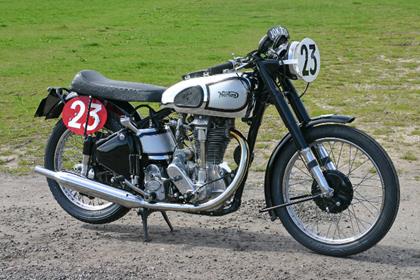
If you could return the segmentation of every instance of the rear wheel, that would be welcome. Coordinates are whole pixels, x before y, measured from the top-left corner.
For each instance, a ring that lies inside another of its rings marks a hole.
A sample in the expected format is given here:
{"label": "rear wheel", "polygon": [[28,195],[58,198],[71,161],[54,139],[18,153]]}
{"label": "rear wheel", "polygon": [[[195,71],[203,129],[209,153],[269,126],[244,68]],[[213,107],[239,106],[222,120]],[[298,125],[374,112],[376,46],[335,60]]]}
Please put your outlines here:
{"label": "rear wheel", "polygon": [[[51,179],[47,179],[51,191],[54,197],[61,207],[72,216],[81,221],[94,224],[101,224],[113,222],[126,214],[129,209],[114,203],[80,193],[72,190],[63,186]],[[47,144],[45,156],[45,167],[50,170],[70,172],[80,174],[83,145],[83,136],[77,135],[67,129],[62,120],[60,120],[53,129]],[[111,116],[107,122],[104,129],[97,133],[97,136],[105,137],[114,131],[117,131],[120,127],[116,118]],[[101,181],[102,183],[109,184],[108,180],[111,175],[105,170],[97,169],[95,173],[95,180]]]}
{"label": "rear wheel", "polygon": [[[367,135],[353,128],[337,125],[325,125],[310,129],[305,136],[310,147],[322,144],[328,153],[337,170],[324,170],[324,174],[329,184],[334,190],[334,198],[320,198],[280,209],[275,209],[276,213],[289,233],[299,242],[310,249],[322,254],[336,256],[345,256],[361,252],[373,246],[383,238],[392,225],[398,211],[399,199],[399,185],[397,175],[389,157],[376,141]],[[283,150],[281,155],[276,163],[274,173],[279,175],[272,178],[272,200],[274,205],[290,202],[297,198],[315,194],[321,191],[307,170],[303,161],[293,143],[289,143]]]}

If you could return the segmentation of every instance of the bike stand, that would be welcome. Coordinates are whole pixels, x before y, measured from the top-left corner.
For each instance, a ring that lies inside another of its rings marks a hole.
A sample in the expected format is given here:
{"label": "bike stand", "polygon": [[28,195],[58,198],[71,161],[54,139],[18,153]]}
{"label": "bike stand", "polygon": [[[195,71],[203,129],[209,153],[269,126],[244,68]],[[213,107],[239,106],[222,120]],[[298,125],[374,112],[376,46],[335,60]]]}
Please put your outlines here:
{"label": "bike stand", "polygon": [[[144,242],[148,242],[152,239],[149,239],[148,228],[147,220],[150,214],[151,214],[156,211],[145,208],[138,210],[138,215],[141,216],[143,226],[144,236]],[[171,232],[174,230],[172,225],[165,211],[160,211]]]}

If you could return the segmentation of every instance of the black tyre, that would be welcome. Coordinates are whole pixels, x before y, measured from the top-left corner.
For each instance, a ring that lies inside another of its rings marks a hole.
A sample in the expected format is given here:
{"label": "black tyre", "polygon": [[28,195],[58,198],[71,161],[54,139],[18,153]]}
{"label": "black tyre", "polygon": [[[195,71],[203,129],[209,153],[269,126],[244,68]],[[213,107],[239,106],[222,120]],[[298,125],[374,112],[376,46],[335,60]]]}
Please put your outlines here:
{"label": "black tyre", "polygon": [[[49,187],[54,197],[60,206],[68,213],[75,218],[86,223],[97,224],[103,224],[112,222],[124,216],[129,210],[129,209],[114,203],[85,195],[62,186],[52,179],[47,179]],[[75,134],[67,129],[61,119],[54,128],[46,146],[45,159],[45,168],[58,171],[76,172],[82,160],[83,137]],[[110,115],[104,128],[99,132],[104,137],[115,131],[119,130],[120,126],[115,116]],[[96,180],[106,183],[108,175],[106,171],[102,171],[100,178],[95,177]]]}
{"label": "black tyre", "polygon": [[[382,239],[392,226],[398,211],[399,201],[399,184],[396,172],[390,158],[376,141],[364,133],[356,129],[341,125],[323,125],[311,129],[306,132],[305,137],[311,148],[324,146],[337,170],[329,171],[324,167],[324,174],[330,186],[335,190],[334,198],[320,198],[274,210],[289,233],[299,242],[306,247],[321,254],[341,257],[358,253],[370,248]],[[274,167],[272,182],[272,204],[277,205],[292,201],[296,198],[315,194],[319,192],[319,188],[308,172],[293,143],[289,142],[283,149]]]}

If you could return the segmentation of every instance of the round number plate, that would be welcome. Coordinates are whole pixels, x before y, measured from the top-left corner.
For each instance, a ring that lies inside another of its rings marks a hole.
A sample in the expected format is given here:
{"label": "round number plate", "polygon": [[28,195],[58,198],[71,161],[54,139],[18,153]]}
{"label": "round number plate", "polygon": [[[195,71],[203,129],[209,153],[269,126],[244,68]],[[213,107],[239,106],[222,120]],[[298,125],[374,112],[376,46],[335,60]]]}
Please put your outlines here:
{"label": "round number plate", "polygon": [[293,73],[298,76],[298,78],[303,80],[309,83],[315,80],[319,74],[321,63],[320,57],[320,53],[317,45],[312,39],[308,38],[304,38],[301,42],[295,42],[291,46],[292,50],[292,59],[295,59],[296,63],[290,66]]}
{"label": "round number plate", "polygon": [[[72,99],[67,102],[64,107],[62,113],[62,118],[64,123],[68,129],[76,134],[84,135],[86,123],[87,116],[87,112],[89,107],[89,97],[85,96],[80,96]],[[90,134],[94,133],[99,130],[105,125],[107,118],[107,112],[105,106],[98,100],[93,98],[92,101],[89,116],[87,128],[86,133]]]}

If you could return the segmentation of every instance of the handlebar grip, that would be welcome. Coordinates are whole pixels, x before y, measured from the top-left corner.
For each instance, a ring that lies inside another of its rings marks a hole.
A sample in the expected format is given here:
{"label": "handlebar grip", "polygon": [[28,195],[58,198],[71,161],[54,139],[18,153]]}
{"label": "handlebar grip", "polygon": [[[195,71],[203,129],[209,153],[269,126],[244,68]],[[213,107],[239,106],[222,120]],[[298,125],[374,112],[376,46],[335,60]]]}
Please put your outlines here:
{"label": "handlebar grip", "polygon": [[208,68],[208,72],[210,76],[211,75],[219,74],[223,73],[223,70],[232,69],[234,69],[234,65],[233,62],[229,61],[229,62],[221,64],[211,67]]}

